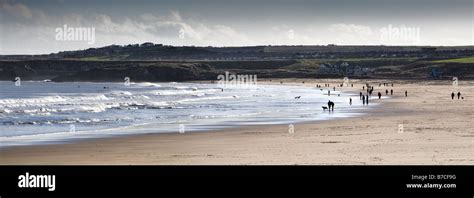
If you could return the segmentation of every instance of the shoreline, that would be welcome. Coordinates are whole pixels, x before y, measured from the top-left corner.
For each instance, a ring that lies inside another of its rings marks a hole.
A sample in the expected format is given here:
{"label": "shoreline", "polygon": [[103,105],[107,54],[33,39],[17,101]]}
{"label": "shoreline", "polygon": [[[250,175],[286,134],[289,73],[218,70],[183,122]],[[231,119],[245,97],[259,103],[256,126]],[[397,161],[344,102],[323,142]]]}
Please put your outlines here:
{"label": "shoreline", "polygon": [[[271,125],[249,126],[221,130],[192,132],[183,134],[172,133],[168,134],[140,134],[121,137],[98,139],[68,144],[29,146],[21,146],[17,148],[1,149],[1,157],[0,164],[352,164],[474,164],[473,149],[474,128],[470,121],[474,115],[466,108],[473,103],[471,94],[464,100],[463,108],[456,108],[468,117],[453,117],[449,119],[462,123],[460,127],[448,125],[454,122],[440,123],[436,115],[450,113],[430,106],[438,102],[430,101],[428,106],[424,105],[423,98],[409,91],[409,97],[405,98],[399,95],[387,100],[383,100],[377,108],[372,108],[363,116],[294,124],[295,134],[288,134],[288,125]],[[409,82],[393,88],[421,89],[438,86],[446,88],[442,85],[414,85]],[[316,80],[300,79],[284,79],[285,83],[302,84],[296,81],[307,81],[304,86],[313,86]],[[404,133],[398,133],[398,124],[406,125]],[[472,93],[472,86],[459,85],[469,89],[466,93]],[[451,136],[446,133],[454,130],[459,134]],[[409,100],[414,105],[409,105],[403,100]],[[474,82],[468,80],[467,85],[472,85]],[[426,83],[430,81],[419,81],[419,84]],[[434,124],[439,127],[429,127]],[[336,83],[340,79],[333,79]],[[441,126],[446,126],[447,130]]]}
{"label": "shoreline", "polygon": [[[153,136],[166,135],[184,135],[177,132],[167,131],[169,132],[149,133],[128,134],[112,135],[104,135],[104,137],[92,137],[84,138],[77,140],[61,139],[56,143],[42,143],[30,145],[15,145],[3,147],[0,147],[0,150],[6,151],[10,150],[14,150],[20,148],[32,148],[48,146],[57,146],[75,144],[79,144],[96,141],[100,142],[109,139],[114,139],[131,138],[135,137],[153,135]],[[231,131],[249,130],[261,127],[286,127],[290,124],[277,123],[278,124],[264,124],[242,125],[238,125],[226,127],[219,129],[214,129],[196,130],[185,132],[185,134],[214,133],[219,133]],[[326,122],[335,120],[348,119],[354,118],[360,116],[351,116],[349,117],[340,117],[322,120],[306,121],[302,121],[291,123],[291,124],[298,125],[317,124],[322,122]],[[369,113],[373,108],[365,109],[356,113],[364,114]]]}
{"label": "shoreline", "polygon": [[[168,133],[178,133],[178,126],[172,127],[157,128],[157,123],[151,122],[146,123],[141,123],[137,125],[128,125],[115,128],[95,129],[78,131],[77,136],[66,131],[60,132],[22,135],[7,137],[0,137],[0,142],[4,143],[0,147],[6,149],[25,146],[33,146],[52,145],[69,144],[97,139],[118,138],[151,133],[157,134]],[[310,115],[311,119],[303,116],[299,118],[291,117],[281,117],[277,116],[273,119],[262,119],[258,117],[238,117],[233,120],[227,120],[224,118],[216,118],[219,120],[204,120],[196,123],[190,122],[186,124],[186,133],[193,132],[219,131],[236,128],[248,127],[266,125],[266,126],[279,125],[299,124],[317,121],[322,121],[360,116],[368,109],[376,107],[374,105],[370,106],[354,105],[352,110],[352,107],[345,104],[346,106],[340,104],[338,109],[336,106],[336,112],[319,112],[320,108],[315,106],[314,111],[318,111],[318,115]],[[311,86],[302,86],[299,84],[287,84],[283,87],[288,89],[297,88],[303,88],[307,90],[323,97],[328,97],[324,92],[319,93],[319,89]],[[351,96],[358,94],[351,90],[342,90],[339,87],[338,93],[334,93],[333,97],[340,94],[342,99],[348,101]],[[184,85],[188,83],[193,84],[216,84],[209,81],[200,81],[196,82],[191,81],[180,83]],[[267,86],[280,87],[284,85],[274,83],[264,82],[259,86]],[[293,105],[291,101],[286,105]],[[151,129],[143,130],[151,126]]]}

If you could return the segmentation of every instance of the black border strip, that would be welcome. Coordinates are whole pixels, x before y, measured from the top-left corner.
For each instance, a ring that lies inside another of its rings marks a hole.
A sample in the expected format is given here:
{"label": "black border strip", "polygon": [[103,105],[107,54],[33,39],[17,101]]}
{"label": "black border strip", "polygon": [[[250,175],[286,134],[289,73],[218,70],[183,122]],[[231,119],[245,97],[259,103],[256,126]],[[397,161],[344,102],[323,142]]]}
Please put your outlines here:
{"label": "black border strip", "polygon": [[[202,193],[221,192],[215,189],[223,189],[237,193],[262,191],[266,193],[309,193],[315,193],[328,192],[337,195],[343,194],[350,195],[360,194],[381,196],[394,194],[401,194],[440,196],[453,193],[460,194],[464,197],[474,197],[474,166],[0,166],[0,198],[16,197],[20,195],[42,195],[47,196],[88,195],[100,193],[112,194],[119,193],[154,193],[160,196],[164,196],[168,193],[180,193],[192,189]],[[38,175],[56,175],[56,190],[51,192],[44,188],[18,188],[18,176],[26,173]],[[457,188],[449,189],[409,189],[405,186],[410,183],[455,183]],[[432,180],[412,180],[412,175],[455,175],[456,179]]]}

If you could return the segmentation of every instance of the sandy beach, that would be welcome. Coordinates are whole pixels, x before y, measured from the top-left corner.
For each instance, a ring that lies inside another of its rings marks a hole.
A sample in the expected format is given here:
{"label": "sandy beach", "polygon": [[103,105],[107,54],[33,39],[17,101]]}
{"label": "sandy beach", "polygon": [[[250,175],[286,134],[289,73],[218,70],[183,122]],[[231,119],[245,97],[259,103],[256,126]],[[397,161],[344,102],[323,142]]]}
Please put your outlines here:
{"label": "sandy beach", "polygon": [[[181,134],[149,134],[112,138],[91,140],[69,144],[15,147],[2,149],[0,155],[0,164],[27,164],[44,165],[67,164],[171,164],[182,165],[193,164],[204,165],[211,164],[238,165],[242,164],[335,165],[406,165],[421,164],[426,165],[465,164],[474,165],[474,159],[474,81],[459,81],[459,90],[463,94],[464,100],[451,99],[450,95],[453,90],[452,81],[367,80],[375,87],[374,96],[379,91],[394,89],[394,96],[388,99],[374,100],[381,105],[365,111],[365,116],[325,121],[294,124],[294,134],[288,133],[288,125],[253,126],[206,132],[197,132]],[[270,82],[266,79],[260,83],[277,84],[293,84],[313,87],[330,83],[331,87],[342,81],[341,79],[286,79],[282,80],[274,79]],[[359,93],[366,80],[350,80],[355,86],[336,89]],[[394,87],[378,87],[378,82],[387,82],[394,83]],[[315,111],[322,111],[321,107],[315,107]],[[404,90],[408,90],[408,98],[404,94]],[[359,100],[358,96],[352,100]]]}

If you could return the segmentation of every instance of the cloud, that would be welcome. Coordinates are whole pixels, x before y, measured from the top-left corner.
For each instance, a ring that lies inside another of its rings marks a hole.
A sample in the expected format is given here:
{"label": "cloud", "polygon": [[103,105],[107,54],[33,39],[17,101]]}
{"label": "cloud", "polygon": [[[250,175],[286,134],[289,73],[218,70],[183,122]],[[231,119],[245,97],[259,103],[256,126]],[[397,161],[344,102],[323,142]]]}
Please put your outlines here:
{"label": "cloud", "polygon": [[10,3],[9,1],[5,0],[0,0],[0,13],[3,12],[16,17],[20,17],[23,19],[34,20],[44,20],[46,16],[46,14],[41,10],[37,9],[33,9],[23,4],[19,3]]}
{"label": "cloud", "polygon": [[16,4],[12,4],[6,1],[0,1],[0,10],[7,12],[11,14],[18,15],[27,18],[31,19],[33,16],[32,10],[27,7],[26,5],[18,3]]}
{"label": "cloud", "polygon": [[169,20],[174,21],[182,21],[182,19],[178,11],[173,10],[169,12],[172,14],[168,17],[170,17]]}
{"label": "cloud", "polygon": [[[189,18],[182,17],[178,11],[171,10],[167,13],[162,15],[147,13],[134,17],[132,16],[118,19],[106,14],[91,14],[87,15],[75,14],[69,14],[58,17],[51,15],[44,15],[42,19],[33,17],[28,24],[20,20],[10,20],[5,23],[2,22],[2,32],[8,36],[0,38],[0,43],[7,47],[0,49],[0,54],[23,53],[48,53],[69,50],[85,49],[92,47],[99,47],[114,44],[123,45],[133,43],[149,42],[177,45],[198,45],[202,46],[211,45],[221,46],[228,45],[243,45],[246,43],[252,43],[247,36],[229,26],[218,24],[206,24],[195,21]],[[70,27],[83,27],[95,29],[95,44],[90,46],[87,42],[75,41],[55,41],[55,28],[63,28],[64,24]],[[41,10],[32,10],[25,7],[31,13],[41,13]],[[184,34],[184,37],[180,38],[180,34]],[[8,9],[12,9],[9,3]]]}
{"label": "cloud", "polygon": [[[276,20],[259,20],[244,22],[240,19],[228,18],[219,18],[214,15],[210,18],[204,13],[194,12],[189,16],[177,10],[142,9],[146,11],[136,14],[121,14],[121,10],[113,9],[109,12],[99,11],[101,7],[84,10],[71,9],[76,13],[66,12],[47,7],[43,10],[28,4],[23,4],[8,0],[0,0],[0,26],[1,32],[0,42],[1,46],[0,54],[35,54],[100,47],[113,44],[125,45],[133,43],[152,42],[172,45],[227,46],[258,45],[316,45],[333,43],[343,45],[355,45],[385,44],[380,42],[379,27],[353,23],[332,23],[331,19],[325,20],[302,20],[298,18],[286,21]],[[441,44],[464,45],[472,42],[473,30],[470,26],[451,28],[432,26],[423,29],[422,44]],[[80,41],[55,41],[55,29],[65,26],[72,27],[95,27],[95,43],[91,45]],[[445,29],[450,29],[454,32],[441,32]],[[398,40],[392,44],[400,44]]]}
{"label": "cloud", "polygon": [[371,27],[367,26],[352,24],[332,24],[329,28],[330,31],[335,32],[349,33],[359,35],[365,36],[372,35],[372,31]]}
{"label": "cloud", "polygon": [[332,35],[337,44],[354,44],[369,43],[374,42],[373,38],[374,38],[375,33],[373,32],[371,27],[362,25],[339,23],[341,24],[333,24],[328,27],[328,30]]}
{"label": "cloud", "polygon": [[[95,24],[99,41],[101,36],[111,38],[120,36],[123,41],[123,37],[129,37],[126,41],[134,40],[137,42],[142,42],[147,41],[158,42],[167,41],[168,43],[194,45],[210,45],[211,42],[214,45],[224,45],[235,40],[240,42],[233,42],[236,44],[249,40],[246,36],[228,26],[216,24],[217,25],[208,25],[184,19],[177,11],[170,11],[168,15],[158,16],[148,13],[142,15],[135,19],[127,18],[124,20],[113,20],[110,16],[104,15],[99,15],[94,23]],[[183,33],[183,37],[179,36]]]}

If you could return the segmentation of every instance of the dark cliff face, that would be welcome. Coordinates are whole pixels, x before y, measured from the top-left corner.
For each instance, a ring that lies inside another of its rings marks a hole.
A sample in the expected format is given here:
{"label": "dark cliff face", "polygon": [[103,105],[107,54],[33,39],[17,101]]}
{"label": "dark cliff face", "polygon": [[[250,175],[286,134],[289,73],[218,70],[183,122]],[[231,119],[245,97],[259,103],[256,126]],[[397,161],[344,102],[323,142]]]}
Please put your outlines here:
{"label": "dark cliff face", "polygon": [[196,63],[198,64],[168,64],[162,65],[158,64],[144,65],[129,65],[113,66],[102,68],[96,68],[82,71],[69,75],[62,75],[52,79],[54,81],[103,81],[112,82],[123,81],[127,77],[132,81],[139,82],[149,81],[147,82],[171,81],[205,80],[211,80],[217,75],[214,69],[208,65]]}
{"label": "dark cliff face", "polygon": [[40,60],[38,61],[0,61],[0,80],[12,80],[19,76],[23,80],[39,80],[50,79],[57,82],[70,81],[100,81],[117,82],[124,81],[124,77],[129,77],[131,81],[175,81],[198,80],[208,80],[215,79],[218,74],[211,65],[203,63],[192,63],[144,62],[108,61],[50,61]]}
{"label": "dark cliff face", "polygon": [[181,81],[204,80],[216,80],[219,74],[223,74],[227,71],[238,74],[248,74],[257,75],[264,78],[309,77],[316,77],[314,71],[310,69],[295,70],[287,67],[298,63],[294,60],[272,61],[221,61],[199,62],[179,62],[157,61],[95,61],[51,60],[30,60],[28,61],[0,61],[0,80],[12,80],[16,77],[21,77],[22,80],[39,80],[50,79],[57,82],[74,81],[82,81],[123,82],[126,76],[133,82],[147,81],[154,82],[165,81]]}
{"label": "dark cliff face", "polygon": [[90,69],[104,67],[109,63],[97,61],[91,61],[87,62],[83,61],[71,61],[63,60],[65,61],[43,60],[29,60],[27,61],[0,61],[0,80],[11,80],[16,77],[20,77],[24,80],[39,80],[50,79],[58,76],[71,74],[76,72]]}
{"label": "dark cliff face", "polygon": [[37,72],[26,65],[14,64],[8,64],[4,65],[0,64],[0,80],[12,80],[16,77],[21,77],[27,79],[33,79],[35,78],[33,77],[37,75]]}
{"label": "dark cliff face", "polygon": [[[72,81],[122,82],[126,76],[133,82],[150,82],[208,80],[216,80],[219,74],[223,74],[227,71],[236,74],[243,74],[256,75],[260,78],[343,78],[341,77],[362,78],[412,79],[434,79],[430,76],[433,69],[443,72],[441,79],[449,79],[454,76],[465,79],[474,79],[474,73],[473,64],[467,63],[442,63],[422,60],[388,61],[384,59],[374,59],[372,60],[361,60],[348,61],[348,65],[366,66],[369,73],[363,76],[338,72],[323,72],[320,67],[329,61],[322,62],[318,60],[282,60],[248,61],[206,61],[184,62],[158,61],[90,61],[68,60],[39,60],[17,61],[0,61],[0,80],[13,81],[17,76],[24,80],[41,80],[50,79],[57,82]],[[332,61],[332,66],[346,61]]]}

